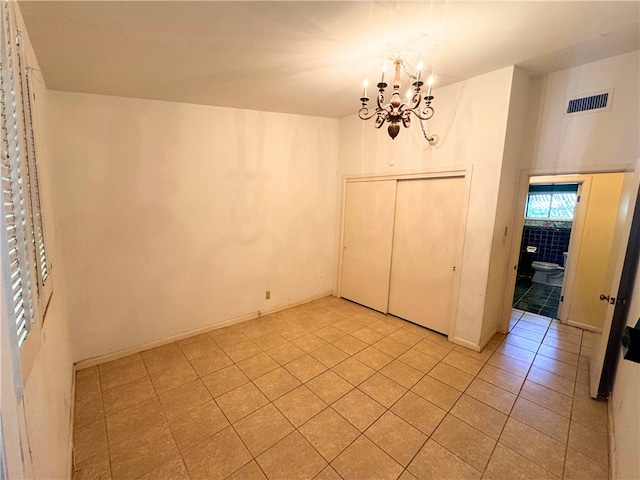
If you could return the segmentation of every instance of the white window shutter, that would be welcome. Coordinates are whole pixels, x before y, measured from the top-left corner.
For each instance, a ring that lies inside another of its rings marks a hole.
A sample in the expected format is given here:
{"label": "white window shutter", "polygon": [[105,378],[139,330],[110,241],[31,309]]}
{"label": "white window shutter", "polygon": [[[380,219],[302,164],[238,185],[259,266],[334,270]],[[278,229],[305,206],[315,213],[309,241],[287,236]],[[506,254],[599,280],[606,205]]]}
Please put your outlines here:
{"label": "white window shutter", "polygon": [[0,85],[1,100],[1,161],[4,223],[6,230],[8,265],[13,306],[8,313],[13,314],[19,346],[23,343],[34,320],[34,307],[29,253],[33,237],[29,217],[29,197],[28,186],[24,181],[26,170],[26,148],[20,123],[22,119],[20,89],[16,81],[16,66],[15,49],[12,44],[16,38],[12,30],[9,5],[2,1],[2,45]]}
{"label": "white window shutter", "polygon": [[32,237],[33,260],[38,280],[38,291],[40,294],[48,276],[48,269],[41,209],[39,179],[36,158],[36,145],[34,131],[34,122],[32,110],[30,76],[27,72],[24,57],[22,36],[21,32],[17,30],[16,67],[16,83],[20,83],[21,99],[22,122],[21,127],[23,144],[26,148],[27,167],[25,171],[29,202]]}

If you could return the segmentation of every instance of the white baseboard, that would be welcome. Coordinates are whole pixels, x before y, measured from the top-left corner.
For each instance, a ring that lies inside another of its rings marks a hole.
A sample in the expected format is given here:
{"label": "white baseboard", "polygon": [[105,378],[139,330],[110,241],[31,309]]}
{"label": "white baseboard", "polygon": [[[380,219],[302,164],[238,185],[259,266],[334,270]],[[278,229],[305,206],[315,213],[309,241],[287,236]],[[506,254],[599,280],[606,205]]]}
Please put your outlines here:
{"label": "white baseboard", "polygon": [[165,345],[180,340],[235,324],[250,320],[310,302],[322,298],[333,295],[333,291],[328,291],[314,296],[308,297],[303,300],[277,306],[268,310],[254,312],[225,320],[216,324],[192,330],[158,340],[135,346],[116,352],[90,358],[76,362],[75,366],[75,370],[79,370],[87,368],[103,363],[115,360],[153,348]]}
{"label": "white baseboard", "polygon": [[[453,337],[453,343],[460,345],[475,351],[480,352],[484,346],[481,347],[481,346],[460,338],[458,337]],[[487,342],[488,344],[488,339]]]}
{"label": "white baseboard", "polygon": [[480,344],[480,351],[484,350],[484,349],[490,341],[494,338],[497,333],[499,333],[499,327],[496,327]]}
{"label": "white baseboard", "polygon": [[462,339],[458,337],[453,337],[452,342],[478,352],[481,352],[486,346],[493,338],[498,332],[498,327],[496,327],[479,345],[469,341]]}
{"label": "white baseboard", "polygon": [[[603,329],[590,325],[578,322],[572,321],[567,321],[566,323],[567,325],[576,327],[581,329],[590,331],[601,334],[603,331]],[[565,322],[560,322],[563,323]]]}

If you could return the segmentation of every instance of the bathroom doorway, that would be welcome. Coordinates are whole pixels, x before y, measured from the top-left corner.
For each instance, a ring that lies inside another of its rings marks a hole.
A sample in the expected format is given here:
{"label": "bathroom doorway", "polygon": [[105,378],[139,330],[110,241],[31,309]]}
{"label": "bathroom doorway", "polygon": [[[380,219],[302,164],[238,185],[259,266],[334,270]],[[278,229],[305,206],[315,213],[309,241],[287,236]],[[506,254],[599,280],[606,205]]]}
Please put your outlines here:
{"label": "bathroom doorway", "polygon": [[525,214],[513,303],[513,308],[551,318],[559,318],[559,309],[576,206],[579,198],[580,183],[562,181],[545,183],[539,179],[532,179],[529,188],[525,208]]}
{"label": "bathroom doorway", "polygon": [[[619,230],[619,209],[625,174],[621,172],[571,175],[530,176],[523,205],[522,236],[512,252],[519,255],[515,279],[514,294],[510,307],[518,311],[530,307],[532,312],[543,316],[557,319],[566,324],[601,333],[607,306],[599,297],[607,288],[603,285],[610,262],[610,256],[617,251],[615,235]],[[535,258],[529,247],[537,247],[524,235],[532,215],[529,200],[547,186],[554,185],[561,191],[560,185],[577,184],[576,198],[567,249],[559,238],[555,240],[555,257]],[[542,282],[534,282],[535,275]],[[537,270],[532,262],[537,262]]]}

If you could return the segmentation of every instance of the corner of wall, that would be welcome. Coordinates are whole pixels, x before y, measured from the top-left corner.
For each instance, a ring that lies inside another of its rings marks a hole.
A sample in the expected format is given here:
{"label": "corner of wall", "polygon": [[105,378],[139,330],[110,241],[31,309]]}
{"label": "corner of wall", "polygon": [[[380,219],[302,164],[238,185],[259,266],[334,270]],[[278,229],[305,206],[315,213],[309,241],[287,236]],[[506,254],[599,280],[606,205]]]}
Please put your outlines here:
{"label": "corner of wall", "polygon": [[513,66],[512,72],[506,128],[504,136],[504,144],[500,166],[498,194],[493,231],[487,286],[483,314],[483,318],[479,341],[479,345],[485,345],[498,330],[503,316],[503,306],[506,302],[505,295],[509,293],[506,282],[509,265],[509,252],[513,230],[514,207],[523,155],[526,114],[529,90],[529,77],[521,68]]}

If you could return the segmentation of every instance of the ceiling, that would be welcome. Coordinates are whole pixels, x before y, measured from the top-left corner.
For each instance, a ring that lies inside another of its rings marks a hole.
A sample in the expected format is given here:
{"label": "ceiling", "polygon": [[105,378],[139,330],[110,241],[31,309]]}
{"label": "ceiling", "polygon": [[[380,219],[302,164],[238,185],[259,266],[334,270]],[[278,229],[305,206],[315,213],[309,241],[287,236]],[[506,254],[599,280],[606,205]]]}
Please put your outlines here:
{"label": "ceiling", "polygon": [[435,88],[514,64],[524,67],[533,75],[548,73],[639,49],[640,1],[508,1],[431,1],[418,2],[318,1],[111,1],[24,1],[19,4],[43,74],[50,89],[340,118],[358,111],[364,75],[377,82],[382,62],[400,55],[411,68],[422,58],[428,71],[435,62]]}

